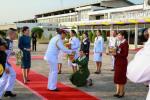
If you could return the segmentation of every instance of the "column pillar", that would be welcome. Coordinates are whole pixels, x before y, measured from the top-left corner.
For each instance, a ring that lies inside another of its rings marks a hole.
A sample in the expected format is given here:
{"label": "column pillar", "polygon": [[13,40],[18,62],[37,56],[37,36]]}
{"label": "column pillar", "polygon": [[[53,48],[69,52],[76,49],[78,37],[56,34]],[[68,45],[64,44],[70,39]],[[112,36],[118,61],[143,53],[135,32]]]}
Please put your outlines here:
{"label": "column pillar", "polygon": [[136,49],[138,46],[138,24],[135,24],[135,36],[134,45]]}

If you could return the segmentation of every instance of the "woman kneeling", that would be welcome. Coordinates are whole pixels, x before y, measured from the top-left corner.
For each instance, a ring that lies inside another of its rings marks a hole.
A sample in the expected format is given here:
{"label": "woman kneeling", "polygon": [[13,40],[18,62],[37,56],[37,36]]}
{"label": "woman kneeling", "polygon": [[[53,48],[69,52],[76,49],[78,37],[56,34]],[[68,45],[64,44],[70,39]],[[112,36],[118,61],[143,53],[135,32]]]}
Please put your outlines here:
{"label": "woman kneeling", "polygon": [[86,56],[86,52],[85,52],[82,50],[80,50],[80,54],[79,58],[73,61],[73,63],[77,63],[79,68],[79,70],[72,74],[70,80],[72,83],[73,84],[78,87],[87,86],[92,86],[93,84],[92,85],[92,81],[90,78],[88,81],[88,78],[90,74],[88,67],[88,58]]}

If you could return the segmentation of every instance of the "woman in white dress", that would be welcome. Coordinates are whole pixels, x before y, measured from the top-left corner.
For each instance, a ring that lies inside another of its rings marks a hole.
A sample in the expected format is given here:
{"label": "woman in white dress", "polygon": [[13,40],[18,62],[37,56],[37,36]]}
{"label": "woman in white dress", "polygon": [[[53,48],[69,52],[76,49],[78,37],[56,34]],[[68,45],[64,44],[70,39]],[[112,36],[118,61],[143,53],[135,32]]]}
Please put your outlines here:
{"label": "woman in white dress", "polygon": [[96,32],[96,36],[98,37],[95,38],[94,45],[94,51],[93,49],[94,53],[94,60],[96,63],[97,70],[96,70],[95,74],[100,74],[101,73],[102,59],[102,55],[104,47],[104,40],[102,36],[101,37],[101,33],[99,30]]}
{"label": "woman in white dress", "polygon": [[59,51],[58,60],[58,74],[61,74],[62,73],[62,69],[63,57],[64,54],[63,51]]}
{"label": "woman in white dress", "polygon": [[142,49],[136,54],[134,58],[129,64],[127,70],[127,75],[128,79],[135,83],[145,83],[149,84],[149,90],[148,95],[146,100],[150,100],[150,27],[148,30],[148,34],[146,31],[145,37],[147,37],[148,41],[147,41]]}
{"label": "woman in white dress", "polygon": [[[76,32],[73,30],[71,30],[70,34],[71,38],[69,40],[70,48],[71,50],[75,51],[74,59],[76,60],[79,56],[80,40],[76,37]],[[68,60],[68,65],[72,67],[74,73],[75,72],[77,71],[77,66],[74,62],[73,64],[72,62],[69,58]]]}

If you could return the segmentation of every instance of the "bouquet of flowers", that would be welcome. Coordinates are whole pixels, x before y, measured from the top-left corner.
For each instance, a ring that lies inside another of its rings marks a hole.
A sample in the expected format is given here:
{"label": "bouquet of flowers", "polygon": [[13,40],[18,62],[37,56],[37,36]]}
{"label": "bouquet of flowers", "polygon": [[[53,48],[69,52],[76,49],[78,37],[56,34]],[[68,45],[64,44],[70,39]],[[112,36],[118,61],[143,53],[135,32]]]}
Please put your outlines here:
{"label": "bouquet of flowers", "polygon": [[69,57],[70,61],[73,61],[74,59],[74,55],[76,54],[70,54]]}
{"label": "bouquet of flowers", "polygon": [[65,46],[69,49],[71,49],[71,44],[70,43],[66,43]]}
{"label": "bouquet of flowers", "polygon": [[108,51],[110,54],[114,53],[112,54],[116,53],[117,48],[115,47],[108,47]]}
{"label": "bouquet of flowers", "polygon": [[21,65],[22,63],[23,52],[20,50],[18,52],[17,50],[15,57],[16,55],[16,65]]}

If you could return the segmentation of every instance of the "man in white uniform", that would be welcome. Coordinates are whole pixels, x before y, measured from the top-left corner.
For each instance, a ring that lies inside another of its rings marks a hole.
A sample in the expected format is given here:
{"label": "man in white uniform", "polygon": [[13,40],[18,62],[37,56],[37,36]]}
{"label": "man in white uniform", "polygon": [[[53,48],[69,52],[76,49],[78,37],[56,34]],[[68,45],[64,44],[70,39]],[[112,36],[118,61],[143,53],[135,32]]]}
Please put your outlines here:
{"label": "man in white uniform", "polygon": [[[148,83],[149,85],[149,89],[150,87],[150,29],[149,27],[148,32],[147,34],[144,34],[146,38],[147,36],[148,40],[145,44],[143,48],[136,54],[134,58],[129,64],[127,70],[127,75],[128,79],[135,83]],[[148,92],[147,100],[150,100],[150,88],[149,90],[149,94]]]}
{"label": "man in white uniform", "polygon": [[57,82],[58,70],[58,66],[57,68],[58,64],[58,55],[60,50],[68,54],[70,54],[74,52],[71,50],[67,50],[69,49],[65,48],[63,43],[63,39],[65,39],[67,33],[66,31],[61,29],[57,29],[57,31],[58,35],[57,35],[50,40],[47,51],[46,52],[44,59],[48,62],[50,69],[48,81],[48,90],[54,91],[58,91],[57,86]]}
{"label": "man in white uniform", "polygon": [[[111,35],[109,39],[109,43],[108,46],[111,47],[116,48],[117,46],[117,39],[116,35],[117,35],[116,31],[111,31],[111,34],[109,35]],[[111,55],[112,61],[112,67],[113,67],[111,71],[114,71],[114,63],[115,59],[114,56]]]}
{"label": "man in white uniform", "polygon": [[0,96],[1,98],[3,91],[5,91],[5,92],[4,96],[7,97],[14,97],[17,95],[12,93],[15,83],[16,78],[16,74],[13,68],[10,64],[8,60],[11,55],[15,53],[12,52],[13,48],[13,40],[17,39],[16,38],[16,30],[12,28],[10,28],[7,33],[8,37],[8,39],[5,39],[7,43],[8,47],[6,51],[7,55],[6,67],[5,71],[6,69],[7,73],[3,73],[5,74],[1,77],[0,82],[0,84],[4,84],[2,85],[0,85],[0,91],[1,89]]}

